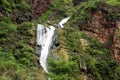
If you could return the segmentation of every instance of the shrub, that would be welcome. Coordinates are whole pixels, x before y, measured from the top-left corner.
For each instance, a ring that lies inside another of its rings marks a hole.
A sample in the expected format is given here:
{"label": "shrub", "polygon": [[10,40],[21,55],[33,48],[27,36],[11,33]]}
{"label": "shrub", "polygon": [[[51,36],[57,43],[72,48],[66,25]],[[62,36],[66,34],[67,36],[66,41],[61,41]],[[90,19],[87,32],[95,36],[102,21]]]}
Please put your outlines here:
{"label": "shrub", "polygon": [[48,65],[49,63],[49,68],[48,68],[50,72],[50,78],[53,80],[57,80],[57,79],[61,80],[65,79],[66,80],[72,80],[73,77],[73,80],[75,79],[76,80],[78,75],[78,65],[74,62],[70,61],[72,62],[67,63],[63,61],[57,61],[49,60]]}

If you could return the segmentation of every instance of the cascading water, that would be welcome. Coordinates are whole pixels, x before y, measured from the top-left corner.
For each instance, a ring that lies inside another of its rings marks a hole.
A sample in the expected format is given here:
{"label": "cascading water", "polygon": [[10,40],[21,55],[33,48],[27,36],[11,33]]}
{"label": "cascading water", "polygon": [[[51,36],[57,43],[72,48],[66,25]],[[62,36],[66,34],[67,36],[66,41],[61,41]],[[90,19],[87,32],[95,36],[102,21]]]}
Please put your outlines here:
{"label": "cascading water", "polygon": [[47,66],[46,65],[47,57],[49,53],[52,43],[52,38],[54,34],[55,28],[56,27],[51,26],[48,28],[40,24],[38,24],[37,29],[37,46],[38,44],[41,48],[40,62],[41,66],[42,66],[46,73],[48,73]]}
{"label": "cascading water", "polygon": [[[37,43],[37,47],[36,45],[37,53],[38,54],[40,55],[40,63],[46,73],[48,73],[47,67],[47,63],[46,65],[48,55],[51,51],[50,52],[52,45],[53,47],[53,37],[55,33],[55,27],[51,26],[47,27],[43,26],[45,25],[39,24],[37,26],[37,41],[36,39]],[[58,27],[59,27],[63,28],[64,26],[62,25],[68,21],[70,17],[66,17],[68,18],[65,18],[58,23]]]}
{"label": "cascading water", "polygon": [[58,27],[63,28],[64,28],[63,24],[64,24],[71,18],[69,17],[63,19],[58,23]]}

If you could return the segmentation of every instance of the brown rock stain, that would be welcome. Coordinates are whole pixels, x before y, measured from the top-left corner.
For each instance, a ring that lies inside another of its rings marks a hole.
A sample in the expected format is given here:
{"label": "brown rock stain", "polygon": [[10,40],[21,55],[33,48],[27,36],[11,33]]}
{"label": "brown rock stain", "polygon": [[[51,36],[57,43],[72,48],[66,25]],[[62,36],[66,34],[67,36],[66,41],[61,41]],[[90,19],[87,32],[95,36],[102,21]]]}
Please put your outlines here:
{"label": "brown rock stain", "polygon": [[31,5],[32,5],[33,9],[32,10],[32,14],[33,14],[35,18],[37,18],[47,9],[49,4],[50,4],[51,0],[28,0]]}
{"label": "brown rock stain", "polygon": [[[111,52],[112,57],[120,64],[120,21],[118,20],[119,21],[114,21],[114,22],[104,17],[104,12],[103,12],[99,10],[97,11],[91,12],[91,14],[90,14],[92,18],[91,21],[91,23],[90,23],[84,28],[87,34],[92,37],[97,39],[103,43],[105,43],[110,50]],[[109,42],[112,41],[112,43]]]}

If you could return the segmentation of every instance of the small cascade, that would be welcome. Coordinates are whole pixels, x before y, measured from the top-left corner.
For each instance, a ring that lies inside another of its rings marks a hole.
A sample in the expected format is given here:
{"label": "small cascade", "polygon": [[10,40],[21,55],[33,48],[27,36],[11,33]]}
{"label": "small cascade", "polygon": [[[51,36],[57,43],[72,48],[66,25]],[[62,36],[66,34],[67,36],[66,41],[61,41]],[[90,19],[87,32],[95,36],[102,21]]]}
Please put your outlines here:
{"label": "small cascade", "polygon": [[[59,44],[58,38],[57,40],[56,37],[57,39],[57,34],[55,30],[55,27],[51,26],[47,27],[41,24],[38,24],[36,30],[37,31],[36,36],[37,40],[36,38],[36,52],[39,56],[40,54],[40,61],[39,61],[42,67],[46,73],[48,73],[47,64],[47,58],[48,56],[51,52],[52,47],[60,45]],[[63,28],[64,27],[63,24],[64,24],[68,21],[70,17],[66,18],[65,18],[58,23],[58,27]],[[48,79],[50,80],[50,78]]]}
{"label": "small cascade", "polygon": [[63,24],[64,24],[71,18],[69,17],[63,19],[58,23],[58,27],[63,28],[64,28]]}

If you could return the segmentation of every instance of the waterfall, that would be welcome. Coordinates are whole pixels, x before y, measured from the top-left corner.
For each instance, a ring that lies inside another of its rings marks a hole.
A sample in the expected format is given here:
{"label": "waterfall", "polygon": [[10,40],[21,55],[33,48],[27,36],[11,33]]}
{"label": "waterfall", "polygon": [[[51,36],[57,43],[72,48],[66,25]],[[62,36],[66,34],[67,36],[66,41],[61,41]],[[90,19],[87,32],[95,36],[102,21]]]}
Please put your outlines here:
{"label": "waterfall", "polygon": [[54,34],[55,29],[56,28],[52,26],[48,26],[50,27],[48,28],[40,24],[38,24],[37,29],[37,46],[38,44],[41,48],[40,62],[41,66],[42,66],[46,73],[48,73],[47,66],[46,65],[47,57],[49,53],[52,43],[52,38]]}
{"label": "waterfall", "polygon": [[[54,45],[54,41],[53,43],[54,39],[54,37],[53,39],[55,32],[55,27],[51,26],[47,27],[41,24],[38,24],[37,27],[37,32],[36,36],[37,34],[36,38],[37,36],[36,42],[37,46],[36,47],[37,54],[41,55],[40,56],[40,61],[39,61],[42,67],[47,74],[48,72],[47,67],[47,63],[46,65],[48,54],[52,51],[50,51],[52,46]],[[70,17],[66,18],[65,18],[58,23],[58,26],[62,28],[64,27],[63,24],[67,22]]]}

